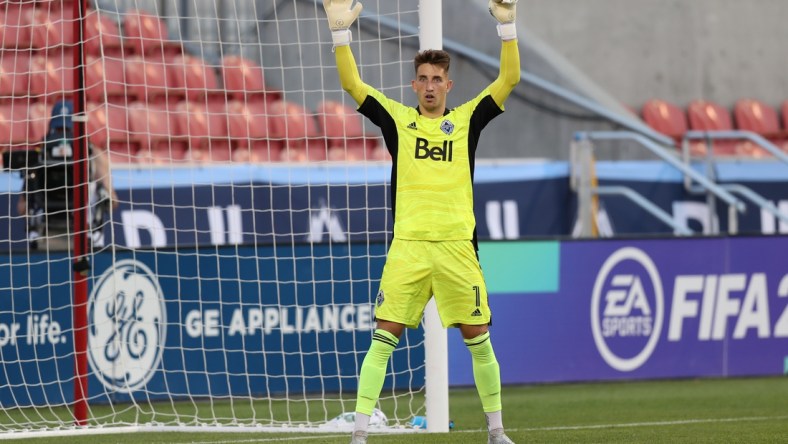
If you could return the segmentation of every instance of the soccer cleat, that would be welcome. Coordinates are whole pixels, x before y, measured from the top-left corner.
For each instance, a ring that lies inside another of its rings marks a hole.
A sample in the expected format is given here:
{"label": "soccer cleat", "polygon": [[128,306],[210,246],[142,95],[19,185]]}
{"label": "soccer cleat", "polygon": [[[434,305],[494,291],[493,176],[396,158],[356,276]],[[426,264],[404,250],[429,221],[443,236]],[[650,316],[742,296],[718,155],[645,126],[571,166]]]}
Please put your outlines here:
{"label": "soccer cleat", "polygon": [[350,444],[366,444],[367,442],[367,436],[368,436],[367,432],[361,431],[356,431],[352,434],[352,438]]}
{"label": "soccer cleat", "polygon": [[512,440],[505,434],[503,428],[499,428],[493,430],[489,432],[488,439],[488,444],[514,444]]}

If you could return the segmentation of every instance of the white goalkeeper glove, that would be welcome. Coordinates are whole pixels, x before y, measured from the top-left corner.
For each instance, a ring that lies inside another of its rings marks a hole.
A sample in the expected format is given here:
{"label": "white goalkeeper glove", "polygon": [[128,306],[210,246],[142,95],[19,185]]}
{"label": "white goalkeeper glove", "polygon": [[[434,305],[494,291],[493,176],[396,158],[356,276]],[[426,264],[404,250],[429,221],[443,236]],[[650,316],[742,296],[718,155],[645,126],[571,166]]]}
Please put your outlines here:
{"label": "white goalkeeper glove", "polygon": [[499,22],[497,27],[499,36],[504,40],[511,40],[517,38],[515,19],[516,21],[516,6],[517,0],[490,0],[488,6],[490,14]]}
{"label": "white goalkeeper glove", "polygon": [[333,42],[335,46],[340,46],[349,44],[351,40],[351,33],[349,28],[358,17],[363,8],[362,4],[358,2],[351,8],[354,0],[323,0],[323,4],[328,20],[332,35]]}

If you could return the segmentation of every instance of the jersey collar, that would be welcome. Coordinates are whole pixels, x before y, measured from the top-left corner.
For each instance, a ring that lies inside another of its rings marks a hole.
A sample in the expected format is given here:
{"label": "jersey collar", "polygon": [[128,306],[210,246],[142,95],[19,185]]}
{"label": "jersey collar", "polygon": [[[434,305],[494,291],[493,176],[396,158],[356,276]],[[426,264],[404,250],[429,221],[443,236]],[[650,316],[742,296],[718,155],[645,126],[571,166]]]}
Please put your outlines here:
{"label": "jersey collar", "polygon": [[[449,114],[452,110],[450,108],[446,107],[444,111],[443,116],[445,116]],[[421,115],[420,107],[417,105],[415,108],[418,114]]]}

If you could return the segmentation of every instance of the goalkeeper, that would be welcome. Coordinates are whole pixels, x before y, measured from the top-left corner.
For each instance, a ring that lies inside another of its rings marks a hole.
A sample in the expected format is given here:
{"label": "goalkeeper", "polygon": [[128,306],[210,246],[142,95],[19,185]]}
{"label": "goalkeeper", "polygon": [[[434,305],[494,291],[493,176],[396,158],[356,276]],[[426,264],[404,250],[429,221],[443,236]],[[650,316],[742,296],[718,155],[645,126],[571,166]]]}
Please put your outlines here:
{"label": "goalkeeper", "polygon": [[415,55],[415,79],[410,82],[419,106],[409,107],[390,99],[374,88],[362,82],[350,47],[351,35],[349,28],[363,8],[352,0],[324,0],[336,54],[336,62],[342,86],[359,105],[358,111],[380,128],[393,162],[391,182],[394,235],[383,271],[375,309],[376,326],[370,347],[361,366],[352,443],[366,443],[369,419],[382,389],[388,361],[405,328],[418,328],[427,302],[434,295],[443,327],[459,327],[472,358],[474,379],[487,420],[490,443],[512,443],[503,430],[500,371],[490,340],[491,317],[486,288],[478,260],[472,187],[475,154],[482,129],[494,118],[503,112],[505,100],[520,80],[520,65],[516,34],[516,0],[490,0],[490,12],[498,22],[498,34],[502,40],[499,76],[473,99],[453,109],[447,107],[446,98],[454,83],[449,76],[450,56],[443,50],[426,50]]}

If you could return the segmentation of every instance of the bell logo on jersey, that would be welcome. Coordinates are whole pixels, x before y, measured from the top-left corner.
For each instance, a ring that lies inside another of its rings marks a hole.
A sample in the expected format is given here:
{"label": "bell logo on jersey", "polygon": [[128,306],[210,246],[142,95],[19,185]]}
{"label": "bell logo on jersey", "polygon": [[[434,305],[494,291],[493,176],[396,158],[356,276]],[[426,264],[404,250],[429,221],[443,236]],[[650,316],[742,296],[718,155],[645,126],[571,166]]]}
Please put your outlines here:
{"label": "bell logo on jersey", "polygon": [[453,141],[444,140],[442,146],[443,147],[437,146],[429,147],[430,143],[427,139],[417,138],[415,148],[415,159],[429,159],[436,161],[452,162],[453,152]]}

